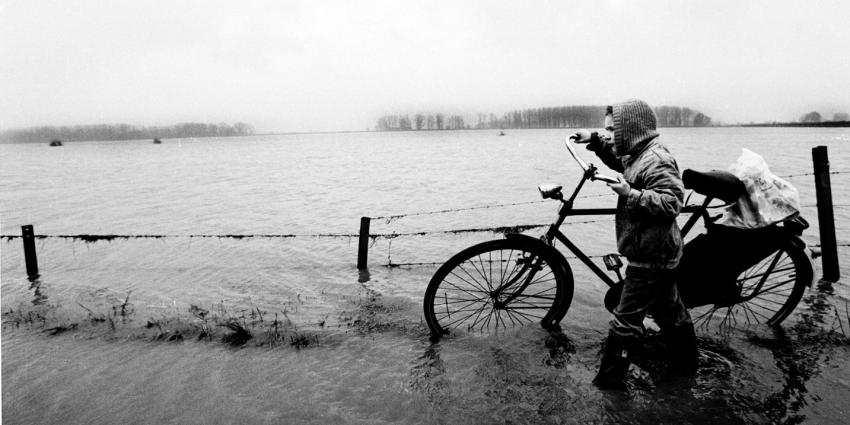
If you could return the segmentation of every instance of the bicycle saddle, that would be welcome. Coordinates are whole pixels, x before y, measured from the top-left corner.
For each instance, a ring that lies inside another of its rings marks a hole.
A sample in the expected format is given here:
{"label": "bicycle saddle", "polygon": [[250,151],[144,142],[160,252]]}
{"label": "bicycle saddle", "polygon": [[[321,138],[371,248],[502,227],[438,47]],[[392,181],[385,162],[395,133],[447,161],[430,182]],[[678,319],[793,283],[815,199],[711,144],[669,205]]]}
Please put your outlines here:
{"label": "bicycle saddle", "polygon": [[685,169],[682,176],[685,188],[692,189],[696,192],[709,197],[721,199],[725,202],[730,203],[736,202],[738,198],[746,192],[744,184],[734,175],[726,171],[717,170],[713,170],[706,172],[701,172],[690,169]]}

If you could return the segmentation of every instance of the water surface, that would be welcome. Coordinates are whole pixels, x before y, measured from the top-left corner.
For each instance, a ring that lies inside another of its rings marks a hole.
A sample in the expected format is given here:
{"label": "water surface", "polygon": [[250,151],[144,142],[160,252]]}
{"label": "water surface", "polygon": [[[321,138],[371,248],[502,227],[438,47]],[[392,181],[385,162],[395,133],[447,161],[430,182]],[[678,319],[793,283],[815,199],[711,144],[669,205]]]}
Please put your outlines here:
{"label": "water surface", "polygon": [[[815,285],[781,333],[768,329],[736,330],[730,334],[700,333],[701,371],[695,385],[670,391],[657,387],[652,363],[633,369],[633,388],[626,397],[609,397],[590,385],[609,316],[600,305],[606,286],[575,262],[576,295],[560,336],[532,328],[495,336],[429,342],[420,311],[425,286],[438,264],[465,246],[500,236],[492,233],[441,233],[447,230],[547,223],[555,217],[556,205],[538,202],[537,184],[548,181],[571,187],[580,175],[562,145],[564,130],[510,130],[505,137],[490,131],[325,134],[215,139],[69,143],[60,148],[28,144],[0,145],[0,232],[18,236],[21,225],[33,224],[37,234],[168,235],[96,242],[51,238],[36,241],[41,277],[34,283],[26,279],[19,238],[0,242],[3,325],[3,410],[9,423],[219,422],[412,423],[499,422],[560,423],[649,422],[706,423],[710,417],[733,423],[840,423],[850,391],[847,363],[847,284]],[[810,151],[813,146],[828,145],[833,171],[850,171],[850,132],[845,129],[700,128],[662,130],[662,138],[679,160],[680,168],[725,169],[745,147],[763,155],[775,174],[786,176],[800,190],[804,216],[813,224],[803,239],[811,245],[819,244]],[[611,217],[574,217],[564,230],[590,255],[615,251]],[[368,277],[356,271],[356,235],[360,218],[412,214],[403,218],[372,220],[373,234],[428,232],[424,235],[377,239],[371,245]],[[832,175],[838,241],[846,245],[850,237],[850,172]],[[586,186],[577,207],[609,207],[616,201],[603,184]],[[230,330],[218,325],[232,319],[246,327],[254,337],[238,351],[219,341]],[[297,237],[199,238],[190,235],[271,235]],[[839,248],[843,276],[848,276],[847,247]],[[455,209],[462,211],[434,214],[419,213]],[[466,207],[519,204],[470,210]],[[387,264],[426,263],[390,268]]]}

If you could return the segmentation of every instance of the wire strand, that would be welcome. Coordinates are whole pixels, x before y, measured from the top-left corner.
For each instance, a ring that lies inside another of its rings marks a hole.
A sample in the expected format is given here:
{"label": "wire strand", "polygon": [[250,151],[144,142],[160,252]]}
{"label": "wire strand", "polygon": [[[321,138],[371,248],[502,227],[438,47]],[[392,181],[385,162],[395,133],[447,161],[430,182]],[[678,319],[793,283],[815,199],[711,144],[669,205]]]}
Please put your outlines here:
{"label": "wire strand", "polygon": [[[34,239],[65,239],[78,240],[86,242],[138,239],[216,238],[221,239],[238,239],[261,238],[270,239],[279,238],[283,239],[300,238],[359,238],[359,234],[344,233],[336,234],[326,234],[189,234],[185,235],[171,234],[48,234],[33,235]],[[454,234],[488,232],[497,233],[520,233],[530,230],[550,226],[549,222],[542,224],[524,224],[520,225],[457,229],[398,233],[375,233],[367,235],[371,239],[394,239],[400,237],[422,236],[442,234]],[[584,221],[566,222],[562,225],[569,225],[586,224],[611,221],[609,220],[586,220]],[[0,238],[9,240],[23,238],[23,235],[0,235]]]}
{"label": "wire strand", "polygon": [[[445,260],[440,262],[410,262],[400,263],[390,262],[380,265],[383,267],[389,268],[404,267],[427,266],[437,266],[441,265],[445,263]],[[601,258],[605,257],[605,255],[588,255],[587,258]],[[580,259],[576,256],[566,256],[563,258],[570,259]]]}
{"label": "wire strand", "polygon": [[[550,202],[549,200],[539,200],[535,201],[530,201],[510,203],[487,205],[459,208],[417,212],[392,215],[370,217],[375,220],[387,220],[387,223],[391,222],[400,218],[418,216],[440,214],[474,210],[526,205]],[[587,195],[576,197],[578,198],[587,199],[591,198],[608,197],[614,195],[614,192],[601,194]]]}
{"label": "wire strand", "polygon": [[[387,220],[387,224],[398,219],[408,217],[441,214],[475,210],[535,204],[549,202],[546,200],[539,200],[535,201],[530,201],[509,203],[485,205],[470,207],[445,209],[441,210],[426,211],[370,217],[375,220]],[[577,199],[583,199],[605,197],[613,196],[614,192],[609,193],[577,196]],[[814,172],[777,176],[783,178],[789,178],[807,176],[813,176]],[[845,174],[850,174],[850,170],[829,171],[830,175]]]}
{"label": "wire strand", "polygon": [[[784,178],[788,178],[806,176],[812,176],[816,173],[811,172],[809,173],[805,173],[786,175],[780,175],[776,177]],[[846,174],[850,174],[850,170],[840,170],[838,171],[832,171],[828,173],[831,175]]]}

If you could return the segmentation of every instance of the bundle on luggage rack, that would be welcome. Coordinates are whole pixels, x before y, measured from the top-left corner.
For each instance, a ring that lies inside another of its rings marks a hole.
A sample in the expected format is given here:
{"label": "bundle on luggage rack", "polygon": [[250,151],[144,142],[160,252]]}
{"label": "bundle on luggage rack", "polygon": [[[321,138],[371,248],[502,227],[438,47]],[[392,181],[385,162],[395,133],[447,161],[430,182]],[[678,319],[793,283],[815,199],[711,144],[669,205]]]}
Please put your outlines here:
{"label": "bundle on luggage rack", "polygon": [[[679,289],[685,305],[689,308],[706,304],[727,305],[740,301],[743,284],[738,276],[786,245],[797,240],[791,236],[799,236],[809,225],[799,214],[799,202],[796,189],[771,173],[763,159],[758,155],[745,149],[742,155],[729,171],[698,172],[693,170],[685,170],[682,177],[686,187],[709,198],[720,199],[727,203],[724,214],[706,220],[706,232],[697,236],[686,244],[678,271]],[[759,278],[757,269],[754,281]]]}

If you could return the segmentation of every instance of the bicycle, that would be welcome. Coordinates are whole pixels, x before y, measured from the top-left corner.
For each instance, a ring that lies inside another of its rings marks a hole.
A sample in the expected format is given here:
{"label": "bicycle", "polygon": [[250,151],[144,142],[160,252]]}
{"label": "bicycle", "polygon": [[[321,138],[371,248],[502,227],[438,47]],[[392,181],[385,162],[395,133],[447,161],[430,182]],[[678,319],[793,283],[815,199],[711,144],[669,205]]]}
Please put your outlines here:
{"label": "bicycle", "polygon": [[[616,253],[603,256],[605,267],[616,274],[618,282],[611,278],[559,229],[567,217],[577,215],[613,214],[614,209],[596,208],[576,209],[574,202],[586,181],[617,182],[615,178],[601,174],[595,166],[582,160],[567,137],[565,144],[571,155],[583,171],[582,177],[568,198],[564,199],[561,185],[539,185],[538,189],[543,198],[562,202],[556,219],[539,238],[521,234],[506,234],[505,238],[483,242],[467,248],[454,255],[435,272],[425,292],[424,313],[427,324],[434,337],[452,333],[480,333],[536,323],[547,329],[556,328],[568,312],[574,292],[573,273],[567,258],[553,245],[558,240],[610,288],[605,297],[606,308],[611,311],[617,304],[622,283],[620,272],[622,262]],[[779,325],[795,308],[807,286],[811,286],[813,271],[800,236],[809,225],[799,215],[766,229],[744,230],[720,229],[708,210],[730,205],[744,192],[743,183],[729,172],[684,170],[683,177],[685,187],[706,197],[702,203],[683,206],[682,213],[691,215],[681,229],[683,238],[701,218],[706,231],[687,243],[678,274],[679,289],[686,307],[691,309],[694,321],[707,324],[717,317],[723,326],[737,323]],[[744,252],[737,253],[722,268],[710,263],[699,250],[726,249],[733,245],[740,246]],[[720,205],[711,204],[716,199],[725,203]],[[691,286],[681,283],[694,282]]]}

